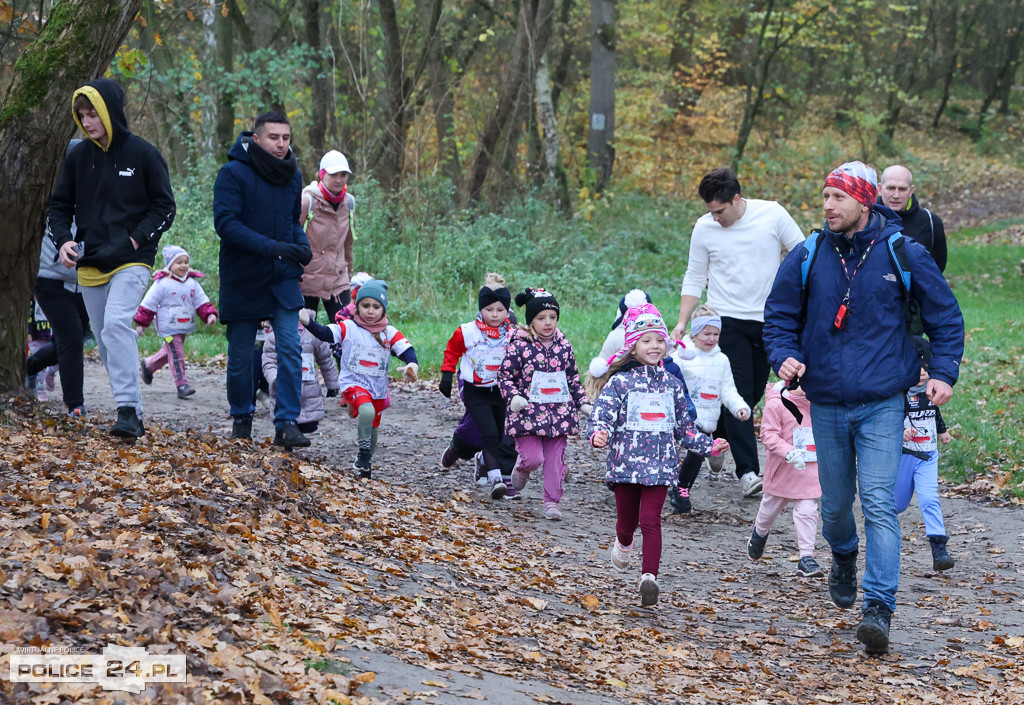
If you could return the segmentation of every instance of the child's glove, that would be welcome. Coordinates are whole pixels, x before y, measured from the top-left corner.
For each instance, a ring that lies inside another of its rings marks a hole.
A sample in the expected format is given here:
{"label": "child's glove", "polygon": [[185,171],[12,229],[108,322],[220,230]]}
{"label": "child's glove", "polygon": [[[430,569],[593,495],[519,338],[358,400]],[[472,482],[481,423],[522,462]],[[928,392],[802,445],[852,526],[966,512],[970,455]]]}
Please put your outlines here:
{"label": "child's glove", "polygon": [[579,408],[580,413],[588,418],[592,414],[593,410],[593,405],[589,403],[583,403]]}
{"label": "child's glove", "polygon": [[510,402],[510,409],[513,413],[517,413],[525,409],[528,404],[528,400],[521,396],[515,394]]}
{"label": "child's glove", "polygon": [[453,379],[454,374],[450,371],[444,371],[439,385],[439,390],[442,395],[447,398],[450,398],[452,393]]}
{"label": "child's glove", "polygon": [[299,322],[304,326],[308,326],[310,321],[313,317],[310,316],[310,311],[304,308],[300,309],[298,314]]}
{"label": "child's glove", "polygon": [[797,448],[793,448],[786,454],[785,458],[786,462],[790,464],[799,471],[804,470],[806,465],[803,451]]}
{"label": "child's glove", "polygon": [[404,378],[414,382],[418,380],[418,363],[414,362],[409,362],[402,370]]}
{"label": "child's glove", "polygon": [[336,388],[334,389],[327,389],[326,395],[328,398],[337,397],[340,395],[340,389]]}

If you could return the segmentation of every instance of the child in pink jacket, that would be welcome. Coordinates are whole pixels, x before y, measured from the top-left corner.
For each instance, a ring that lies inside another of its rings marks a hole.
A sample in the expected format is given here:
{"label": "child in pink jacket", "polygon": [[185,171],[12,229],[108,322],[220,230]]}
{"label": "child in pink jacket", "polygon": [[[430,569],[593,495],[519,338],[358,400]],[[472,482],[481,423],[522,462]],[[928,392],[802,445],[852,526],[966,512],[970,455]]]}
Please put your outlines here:
{"label": "child in pink jacket", "polygon": [[781,382],[775,385],[767,385],[766,401],[761,422],[760,437],[766,451],[766,466],[763,479],[762,498],[747,547],[749,556],[753,561],[762,557],[769,532],[776,519],[789,503],[793,503],[793,517],[800,556],[796,573],[803,577],[820,577],[824,573],[813,557],[818,521],[818,500],[821,495],[813,436],[811,427],[810,404],[800,387],[785,391]]}

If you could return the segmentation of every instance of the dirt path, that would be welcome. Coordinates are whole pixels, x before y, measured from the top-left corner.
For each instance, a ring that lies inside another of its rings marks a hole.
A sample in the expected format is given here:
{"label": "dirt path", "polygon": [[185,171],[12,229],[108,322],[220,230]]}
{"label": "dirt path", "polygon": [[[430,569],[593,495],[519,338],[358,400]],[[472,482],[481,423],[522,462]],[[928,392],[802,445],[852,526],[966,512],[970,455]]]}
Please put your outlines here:
{"label": "dirt path", "polygon": [[[788,513],[781,516],[767,546],[766,559],[752,564],[746,557],[745,545],[758,503],[741,497],[735,479],[709,482],[703,473],[694,492],[694,514],[665,517],[660,606],[636,617],[638,573],[621,576],[610,571],[606,556],[614,522],[613,498],[602,483],[604,456],[576,440],[566,451],[570,469],[563,506],[565,520],[558,523],[543,520],[538,482],[528,485],[522,500],[492,501],[472,484],[468,463],[443,473],[436,462],[461,414],[461,406],[440,396],[428,383],[397,389],[383,422],[373,481],[408,486],[410,503],[421,493],[445,500],[468,494],[475,510],[516,534],[528,534],[550,546],[548,556],[589,574],[602,601],[622,605],[625,619],[703,640],[710,647],[731,643],[751,665],[756,664],[758,644],[750,645],[750,633],[768,634],[798,660],[824,654],[863,658],[853,635],[858,613],[836,609],[829,600],[824,579],[799,579],[795,574],[796,541]],[[956,568],[943,575],[932,571],[929,547],[916,506],[903,515],[903,575],[892,635],[893,653],[882,663],[924,677],[956,668],[968,669],[978,655],[996,650],[1005,640],[1024,636],[1024,527],[1020,510],[948,496],[942,500]],[[401,703],[406,696],[431,703],[464,703],[478,694],[495,703],[545,702],[614,703],[606,696],[558,690],[555,683],[527,682],[491,673],[444,674],[445,689],[423,685],[438,680],[438,673],[408,661],[414,656],[366,651],[351,654],[378,673],[377,693]],[[227,435],[231,427],[224,396],[224,371],[216,367],[191,367],[190,378],[198,393],[187,401],[178,400],[166,370],[144,392],[147,417],[173,430],[197,429]],[[337,465],[338,472],[349,473],[355,449],[355,425],[332,403],[306,457]],[[114,419],[105,372],[93,358],[86,365],[86,398],[91,417]],[[253,427],[256,438],[273,435],[269,411],[260,409]],[[817,559],[827,566],[828,548],[819,535]],[[976,682],[969,676],[949,688],[970,688]],[[1001,676],[990,667],[985,678]]]}

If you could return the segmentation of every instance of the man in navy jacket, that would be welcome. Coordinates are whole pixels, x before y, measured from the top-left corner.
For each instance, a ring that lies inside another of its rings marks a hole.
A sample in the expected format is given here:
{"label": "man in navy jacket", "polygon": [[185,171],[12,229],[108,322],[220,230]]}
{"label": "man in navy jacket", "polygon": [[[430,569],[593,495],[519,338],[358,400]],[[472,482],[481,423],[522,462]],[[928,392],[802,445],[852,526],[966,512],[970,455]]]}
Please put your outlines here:
{"label": "man in navy jacket", "polygon": [[299,221],[302,178],[290,145],[291,132],[287,117],[279,112],[266,112],[257,118],[253,132],[243,132],[228,153],[228,161],[219,171],[215,182],[213,207],[216,232],[220,238],[220,317],[226,328],[228,343],[227,395],[233,422],[232,438],[251,438],[253,406],[253,348],[260,321],[269,319],[274,327],[279,361],[274,418],[276,432],[273,443],[287,448],[311,445],[294,424],[299,415],[302,366],[297,313],[304,303],[299,284],[304,267],[311,259],[311,248]]}
{"label": "man in navy jacket", "polygon": [[[845,609],[856,602],[858,539],[852,505],[858,488],[864,516],[866,547],[862,619],[856,633],[870,654],[888,651],[890,622],[900,575],[900,529],[894,501],[894,487],[901,456],[904,393],[919,380],[920,364],[907,329],[906,291],[885,239],[902,229],[898,216],[885,206],[876,205],[877,179],[874,170],[858,161],[842,165],[829,174],[822,189],[826,224],[818,239],[817,255],[803,282],[802,265],[810,250],[799,246],[784,259],[766,303],[764,337],[770,363],[784,381],[798,377],[809,400],[821,482],[823,534],[834,552],[828,586],[834,604]],[[957,301],[926,248],[908,238],[903,240],[911,274],[910,298],[920,305],[922,320],[933,349],[932,370],[926,393],[937,406],[950,399],[963,351],[964,323]]]}

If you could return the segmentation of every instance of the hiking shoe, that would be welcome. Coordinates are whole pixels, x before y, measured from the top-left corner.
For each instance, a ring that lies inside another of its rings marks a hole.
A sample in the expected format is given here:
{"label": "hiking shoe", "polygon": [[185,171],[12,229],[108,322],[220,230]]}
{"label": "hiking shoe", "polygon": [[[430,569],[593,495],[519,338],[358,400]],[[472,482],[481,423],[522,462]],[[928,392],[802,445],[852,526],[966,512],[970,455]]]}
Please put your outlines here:
{"label": "hiking shoe", "polygon": [[354,469],[356,469],[360,478],[365,479],[369,479],[371,476],[371,468],[372,452],[368,449],[361,448],[358,452],[357,457],[353,465]]}
{"label": "hiking shoe", "polygon": [[153,381],[154,377],[154,373],[147,368],[146,363],[143,358],[140,362],[140,375],[143,382],[147,385],[151,385]]}
{"label": "hiking shoe", "polygon": [[110,428],[110,434],[117,437],[129,439],[136,439],[142,437],[145,433],[144,426],[138,417],[136,408],[131,406],[123,406],[117,408],[118,418],[114,425]]}
{"label": "hiking shoe", "polygon": [[488,484],[488,470],[486,467],[482,451],[474,455],[475,476],[475,480],[478,485],[485,486]]}
{"label": "hiking shoe", "polygon": [[238,439],[251,440],[252,430],[252,417],[245,417],[243,418],[234,418],[232,428],[231,439]]}
{"label": "hiking shoe", "polygon": [[514,468],[511,473],[510,482],[513,488],[520,491],[524,489],[529,479],[529,472],[525,472],[517,468]]}
{"label": "hiking shoe", "polygon": [[84,420],[86,416],[84,406],[78,406],[68,411],[68,417],[74,420]]}
{"label": "hiking shoe", "polygon": [[954,559],[950,556],[946,548],[948,537],[943,535],[929,535],[928,538],[930,543],[933,560],[933,570],[938,571],[943,571],[948,570],[954,567],[955,563]]}
{"label": "hiking shoe", "polygon": [[196,390],[189,385],[185,384],[177,387],[177,397],[180,399],[184,399],[190,396],[195,394]]}
{"label": "hiking shoe", "polygon": [[678,487],[669,487],[669,498],[674,514],[681,514],[690,513],[692,509],[692,505],[689,495],[689,489]]}
{"label": "hiking shoe", "polygon": [[490,494],[491,499],[498,500],[504,497],[507,492],[507,488],[505,484],[502,480],[498,479],[492,482]]}
{"label": "hiking shoe", "polygon": [[616,538],[609,552],[611,562],[616,571],[621,573],[627,571],[630,557],[631,546],[626,547],[622,547]]}
{"label": "hiking shoe", "polygon": [[287,423],[277,429],[273,441],[273,445],[284,447],[287,451],[295,447],[309,447],[312,443],[306,436],[302,434],[294,423]]}
{"label": "hiking shoe", "polygon": [[865,645],[865,652],[870,655],[879,655],[888,653],[890,624],[893,612],[884,603],[874,600],[869,600],[864,607],[861,621],[856,632],[857,639]]}
{"label": "hiking shoe", "polygon": [[503,479],[506,486],[505,500],[506,499],[512,500],[515,499],[517,500],[522,498],[521,493],[512,486],[510,479]]}
{"label": "hiking shoe", "polygon": [[762,536],[758,534],[755,527],[753,530],[747,543],[748,556],[752,560],[760,559],[763,555],[768,535]]}
{"label": "hiking shoe", "polygon": [[762,478],[752,471],[745,474],[740,477],[741,490],[744,497],[750,498],[759,495],[762,490]]}
{"label": "hiking shoe", "polygon": [[458,458],[450,442],[442,454],[440,461],[441,467],[444,469],[450,469],[455,466],[458,461]]}
{"label": "hiking shoe", "polygon": [[562,521],[562,513],[557,502],[544,502],[544,515],[546,519],[553,521]]}
{"label": "hiking shoe", "polygon": [[823,570],[813,557],[809,556],[802,556],[799,560],[796,572],[798,576],[805,577],[820,577],[824,575]]}
{"label": "hiking shoe", "polygon": [[841,608],[849,608],[855,602],[857,595],[857,550],[845,555],[833,552],[831,568],[828,579],[828,584],[830,596],[834,604]]}
{"label": "hiking shoe", "polygon": [[658,603],[659,588],[655,576],[650,573],[645,573],[641,576],[639,587],[642,606],[652,606]]}

